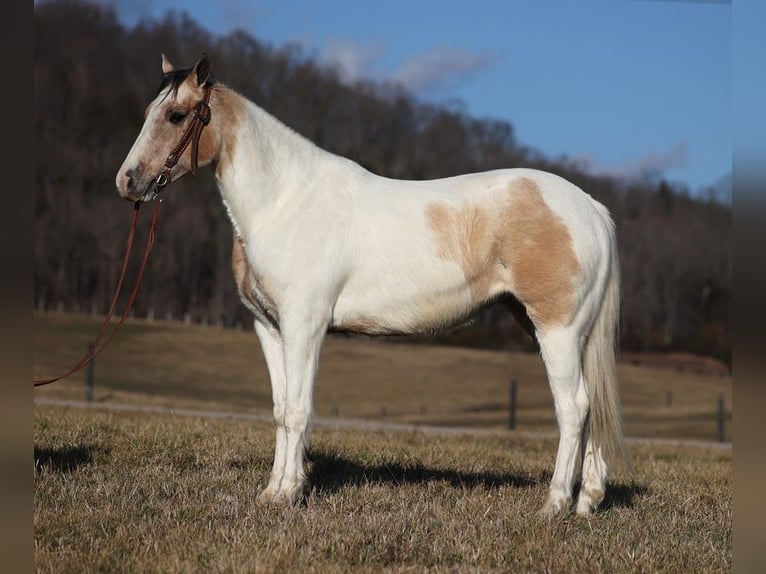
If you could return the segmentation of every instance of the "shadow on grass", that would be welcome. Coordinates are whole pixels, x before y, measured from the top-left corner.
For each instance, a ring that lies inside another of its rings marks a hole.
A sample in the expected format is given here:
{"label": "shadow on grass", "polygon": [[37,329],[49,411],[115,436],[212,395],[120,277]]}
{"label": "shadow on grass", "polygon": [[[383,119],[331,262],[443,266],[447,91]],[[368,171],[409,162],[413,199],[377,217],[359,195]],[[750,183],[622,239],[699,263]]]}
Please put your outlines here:
{"label": "shadow on grass", "polygon": [[72,472],[83,466],[90,464],[93,460],[95,453],[106,453],[109,451],[101,446],[93,445],[77,445],[75,446],[67,446],[56,448],[44,448],[34,447],[34,464],[36,470],[48,470],[53,472],[64,473]]}
{"label": "shadow on grass", "polygon": [[492,489],[507,486],[518,488],[528,488],[547,484],[550,479],[550,473],[544,473],[537,477],[530,477],[509,473],[483,472],[471,472],[430,468],[421,464],[403,465],[394,463],[381,465],[364,465],[335,453],[321,452],[312,452],[307,456],[311,463],[308,479],[308,484],[320,493],[337,491],[347,486],[366,484],[422,484],[432,482],[446,482],[455,488],[472,488],[481,487]]}
{"label": "shadow on grass", "polygon": [[637,500],[647,494],[649,490],[646,486],[634,483],[628,484],[617,484],[607,483],[606,493],[603,501],[599,507],[598,511],[604,511],[613,508],[623,507],[624,508],[632,508]]}
{"label": "shadow on grass", "polygon": [[[552,474],[546,471],[536,476],[527,476],[510,473],[484,472],[471,472],[434,468],[430,468],[421,464],[405,465],[397,464],[365,465],[347,458],[338,453],[324,452],[310,452],[308,458],[311,463],[308,478],[309,488],[315,488],[319,494],[337,491],[347,486],[367,484],[389,484],[393,485],[416,484],[423,484],[431,482],[445,482],[455,488],[471,488],[482,487],[488,489],[494,489],[503,487],[524,488],[548,487]],[[632,508],[638,500],[648,492],[648,487],[636,483],[622,484],[608,483],[604,500],[597,511],[602,512],[611,508]],[[579,484],[575,484],[574,492],[575,496],[579,490]]]}

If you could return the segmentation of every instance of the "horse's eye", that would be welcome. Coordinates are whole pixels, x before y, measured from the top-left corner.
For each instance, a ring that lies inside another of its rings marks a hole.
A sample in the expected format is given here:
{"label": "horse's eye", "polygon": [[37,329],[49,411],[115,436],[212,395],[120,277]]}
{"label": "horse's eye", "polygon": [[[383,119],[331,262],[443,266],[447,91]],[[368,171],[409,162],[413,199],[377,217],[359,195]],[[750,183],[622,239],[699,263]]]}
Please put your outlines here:
{"label": "horse's eye", "polygon": [[186,113],[178,112],[170,112],[168,116],[168,121],[174,124],[178,124],[182,122],[186,116],[187,114]]}

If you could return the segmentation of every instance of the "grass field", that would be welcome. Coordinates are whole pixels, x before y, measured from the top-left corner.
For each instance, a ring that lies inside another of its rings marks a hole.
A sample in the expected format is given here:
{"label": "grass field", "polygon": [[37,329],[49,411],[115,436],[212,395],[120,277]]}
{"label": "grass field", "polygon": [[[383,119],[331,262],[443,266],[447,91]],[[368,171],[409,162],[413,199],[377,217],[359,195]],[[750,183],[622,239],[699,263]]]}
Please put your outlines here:
{"label": "grass field", "polygon": [[732,466],[731,449],[630,445],[629,452],[636,470],[633,478],[619,472],[610,479],[603,509],[588,520],[570,515],[547,520],[535,515],[543,502],[555,455],[555,440],[526,438],[505,432],[452,436],[410,432],[316,429],[309,454],[309,492],[304,504],[294,508],[259,507],[254,500],[268,478],[273,441],[271,424],[37,406],[34,421],[35,464],[34,527],[36,570],[42,572],[487,572],[727,572],[732,568]]}
{"label": "grass field", "polygon": [[[555,457],[556,438],[534,438],[507,431],[508,381],[519,380],[519,430],[556,431],[552,403],[541,362],[537,355],[330,338],[323,351],[316,401],[318,416],[483,428],[483,433],[458,435],[317,427],[308,456],[309,490],[303,505],[293,508],[262,508],[254,500],[268,478],[274,439],[270,423],[36,406],[34,428],[35,487],[34,516],[36,569],[41,572],[456,572],[730,572],[732,560],[732,450],[632,443],[628,447],[635,475],[619,470],[611,477],[603,509],[589,520],[570,515],[547,520],[535,515],[544,500]],[[255,335],[250,332],[158,322],[132,321],[96,362],[96,402],[270,414],[271,400],[267,374]],[[721,392],[731,405],[731,378],[620,364],[619,374],[628,436],[715,439],[715,404]],[[35,315],[35,378],[56,375],[75,362],[99,327],[99,319],[75,315]],[[67,380],[35,390],[35,398],[83,399],[85,374],[80,373]]]}
{"label": "grass field", "polygon": [[[519,381],[517,425],[518,430],[556,431],[552,399],[540,358],[535,353],[515,353],[354,339],[328,338],[322,354],[315,400],[317,416],[502,429],[508,425],[509,382],[512,377]],[[95,401],[118,402],[237,411],[271,413],[271,401],[268,377],[258,342],[253,332],[167,322],[129,321],[110,347],[95,360]],[[732,380],[727,376],[710,376],[623,363],[618,367],[627,436],[713,440],[717,439],[717,399],[722,393],[731,418]],[[51,313],[34,315],[34,378],[56,376],[76,362],[99,328],[100,317]],[[82,399],[84,395],[84,371],[62,382],[36,389],[35,397]],[[732,425],[726,424],[728,440]]]}

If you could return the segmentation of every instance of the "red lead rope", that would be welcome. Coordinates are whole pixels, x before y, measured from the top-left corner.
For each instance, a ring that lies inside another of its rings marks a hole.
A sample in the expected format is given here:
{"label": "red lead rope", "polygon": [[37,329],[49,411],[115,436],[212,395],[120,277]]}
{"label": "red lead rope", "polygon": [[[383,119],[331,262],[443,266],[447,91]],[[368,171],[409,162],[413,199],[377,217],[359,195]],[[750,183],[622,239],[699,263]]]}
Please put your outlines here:
{"label": "red lead rope", "polygon": [[121,289],[123,284],[134,239],[140,205],[139,201],[135,203],[131,224],[126,244],[125,256],[113,299],[103,323],[93,343],[79,361],[73,367],[63,374],[55,378],[38,380],[33,381],[35,387],[49,384],[70,376],[87,365],[107,347],[124,323],[136,298],[144,273],[148,259],[154,243],[160,201],[155,201],[153,213],[147,239],[144,255],[131,293],[121,317],[118,323],[106,341],[99,347],[101,341],[112,318]]}

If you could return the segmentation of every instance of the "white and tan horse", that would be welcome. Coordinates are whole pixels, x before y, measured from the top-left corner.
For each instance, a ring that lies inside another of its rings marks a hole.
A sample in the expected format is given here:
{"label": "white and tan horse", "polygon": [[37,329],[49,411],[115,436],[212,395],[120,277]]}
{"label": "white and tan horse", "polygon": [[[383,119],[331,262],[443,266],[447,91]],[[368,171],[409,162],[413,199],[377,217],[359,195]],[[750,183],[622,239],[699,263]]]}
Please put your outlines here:
{"label": "white and tan horse", "polygon": [[[614,227],[607,209],[571,183],[553,174],[527,169],[506,169],[429,181],[402,181],[376,176],[350,160],[328,153],[294,132],[234,90],[212,80],[206,55],[191,69],[177,69],[162,56],[163,81],[157,96],[147,107],[144,125],[116,178],[119,195],[133,201],[151,199],[165,159],[191,120],[195,106],[209,86],[211,118],[198,143],[199,166],[211,164],[235,231],[233,267],[242,300],[255,315],[255,327],[270,372],[277,445],[270,480],[258,499],[265,502],[293,502],[301,497],[304,484],[304,455],[312,410],[312,393],[324,334],[334,330],[371,335],[427,333],[458,324],[492,302],[503,301],[526,318],[539,343],[554,398],[560,438],[549,494],[542,511],[548,515],[570,509],[576,472],[582,468],[582,482],[575,510],[589,515],[604,498],[608,459],[623,450],[615,365],[615,341],[619,310],[619,267]],[[168,175],[171,182],[192,169],[191,150],[186,150]]]}

